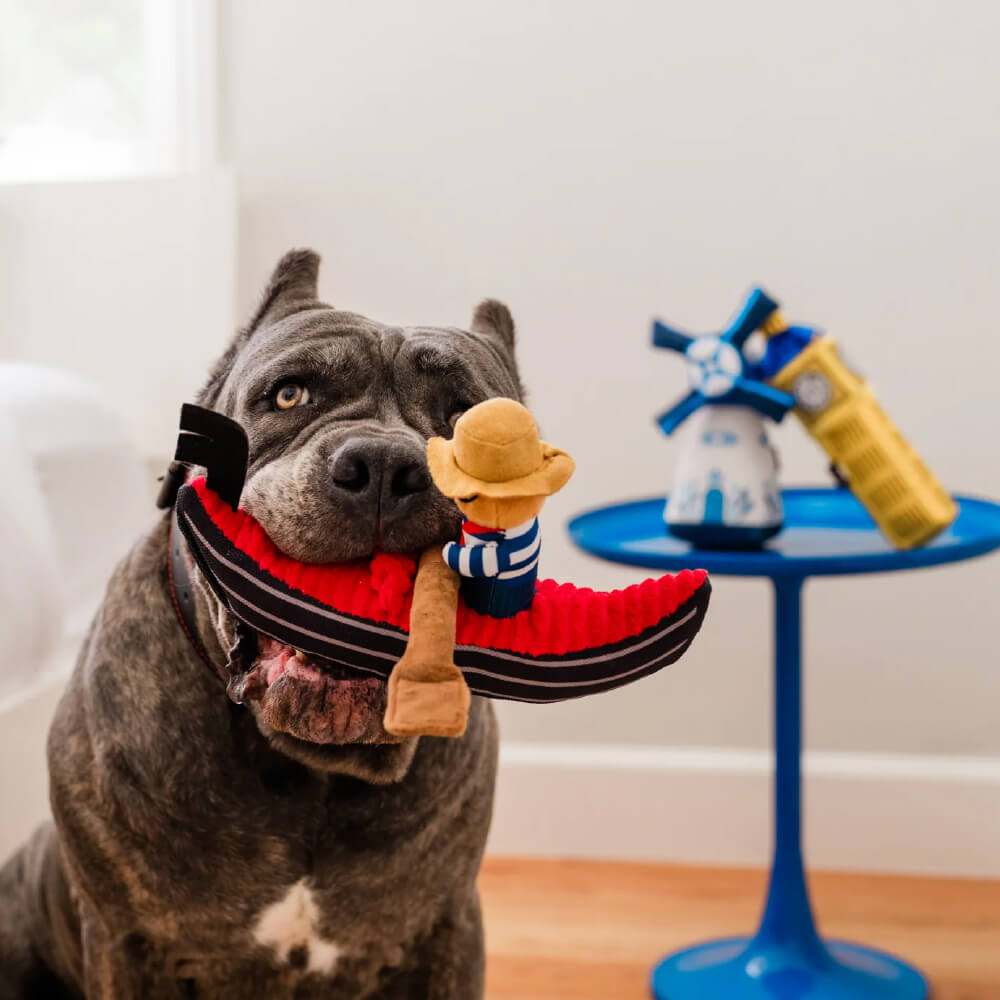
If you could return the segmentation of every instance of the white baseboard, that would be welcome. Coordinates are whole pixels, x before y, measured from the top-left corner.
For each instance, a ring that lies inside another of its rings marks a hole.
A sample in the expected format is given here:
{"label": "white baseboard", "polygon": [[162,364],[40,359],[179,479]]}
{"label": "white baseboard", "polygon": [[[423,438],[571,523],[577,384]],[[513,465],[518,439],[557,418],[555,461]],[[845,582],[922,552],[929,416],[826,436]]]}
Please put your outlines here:
{"label": "white baseboard", "polygon": [[[765,866],[772,850],[771,793],[772,755],[765,751],[622,746],[509,743],[502,747],[496,812],[488,852],[496,854],[647,860],[734,866]],[[806,754],[804,765],[805,851],[808,864],[815,868],[1000,878],[1000,757],[963,757],[825,752]]]}
{"label": "white baseboard", "polygon": [[[488,849],[493,854],[645,860],[736,866],[766,866],[771,852],[771,755],[764,751],[621,746],[507,743],[502,747],[496,811]],[[816,868],[1000,878],[1000,758],[981,758],[808,752],[805,760],[806,858]],[[33,690],[0,703],[0,862],[48,812],[44,745],[49,723],[65,681],[64,673],[42,682]]]}

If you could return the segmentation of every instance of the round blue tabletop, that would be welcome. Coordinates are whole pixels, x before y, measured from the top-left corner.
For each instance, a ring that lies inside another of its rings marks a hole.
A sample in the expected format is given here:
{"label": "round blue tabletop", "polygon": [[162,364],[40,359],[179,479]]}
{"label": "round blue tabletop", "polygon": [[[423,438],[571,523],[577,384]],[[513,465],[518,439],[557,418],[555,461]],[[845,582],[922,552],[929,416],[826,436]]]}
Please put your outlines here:
{"label": "round blue tabletop", "polygon": [[1000,549],[1000,504],[968,497],[955,497],[960,509],[956,521],[927,546],[911,550],[895,550],[885,539],[865,509],[848,490],[815,488],[783,490],[785,514],[784,529],[761,549],[749,551],[722,551],[698,549],[668,533],[663,522],[664,498],[624,502],[582,513],[571,520],[569,530],[573,541],[585,551],[610,561],[663,570],[675,570],[696,567],[721,575],[770,577],[832,575],[897,571],[960,561]]}

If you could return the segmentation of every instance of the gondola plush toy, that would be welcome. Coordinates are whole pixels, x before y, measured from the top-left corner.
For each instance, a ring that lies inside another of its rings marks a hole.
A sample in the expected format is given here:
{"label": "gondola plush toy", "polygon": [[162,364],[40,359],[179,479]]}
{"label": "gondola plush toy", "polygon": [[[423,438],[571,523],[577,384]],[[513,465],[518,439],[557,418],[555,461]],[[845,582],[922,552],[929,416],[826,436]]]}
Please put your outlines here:
{"label": "gondola plush toy", "polygon": [[[302,652],[318,670],[355,671],[389,682],[384,728],[393,735],[461,736],[472,695],[542,704],[599,693],[643,678],[678,660],[702,627],[711,588],[702,569],[664,576],[609,593],[537,579],[539,541],[537,517],[546,497],[562,487],[574,471],[571,457],[541,441],[529,411],[511,399],[491,399],[469,410],[457,422],[454,438],[430,440],[427,459],[436,486],[456,502],[465,517],[461,539],[414,556],[378,552],[368,559],[331,565],[296,561],[279,551],[258,522],[238,506],[246,474],[249,443],[240,424],[222,415],[190,404],[183,407],[174,478],[165,484],[160,505],[174,507],[169,578],[179,614],[191,636],[193,629],[185,604],[183,541],[215,594],[241,626],[230,655],[230,697],[244,702],[261,696],[238,667],[246,653],[241,644],[266,637]],[[208,475],[189,478],[184,465],[204,468]]]}

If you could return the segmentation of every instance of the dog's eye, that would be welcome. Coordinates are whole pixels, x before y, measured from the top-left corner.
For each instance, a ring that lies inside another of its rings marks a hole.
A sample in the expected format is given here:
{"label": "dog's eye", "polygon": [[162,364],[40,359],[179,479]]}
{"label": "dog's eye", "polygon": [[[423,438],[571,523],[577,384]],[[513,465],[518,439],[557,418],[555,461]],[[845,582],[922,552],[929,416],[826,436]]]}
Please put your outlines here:
{"label": "dog's eye", "polygon": [[464,408],[455,410],[448,418],[447,424],[453,429],[460,418],[466,411]]}
{"label": "dog's eye", "polygon": [[281,410],[287,410],[294,407],[307,404],[310,398],[308,388],[296,382],[288,382],[278,388],[274,396],[274,405]]}

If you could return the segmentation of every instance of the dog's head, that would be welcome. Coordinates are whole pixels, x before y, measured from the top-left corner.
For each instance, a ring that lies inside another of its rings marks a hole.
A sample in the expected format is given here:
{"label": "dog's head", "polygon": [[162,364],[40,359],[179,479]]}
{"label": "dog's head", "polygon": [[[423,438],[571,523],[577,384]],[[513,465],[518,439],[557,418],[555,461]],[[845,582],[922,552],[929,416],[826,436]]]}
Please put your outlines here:
{"label": "dog's head", "polygon": [[[461,519],[457,508],[433,486],[426,464],[426,440],[433,436],[450,436],[455,419],[473,404],[494,396],[522,397],[514,353],[514,325],[507,307],[489,299],[476,309],[470,329],[387,326],[318,301],[319,255],[307,250],[290,251],[278,264],[256,312],[216,365],[198,401],[241,422],[249,437],[249,468],[241,502],[286,555],[306,563],[328,563],[368,557],[376,551],[417,554],[425,547],[455,537]],[[247,702],[263,732],[278,749],[311,765],[346,772],[377,781],[399,778],[412,756],[415,741],[397,742],[381,728],[387,690],[383,681],[308,657],[265,637],[242,635],[205,586],[200,588],[212,605],[215,634],[224,647],[241,646],[235,666],[253,677],[256,695]]]}

